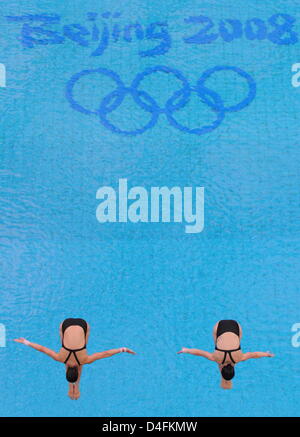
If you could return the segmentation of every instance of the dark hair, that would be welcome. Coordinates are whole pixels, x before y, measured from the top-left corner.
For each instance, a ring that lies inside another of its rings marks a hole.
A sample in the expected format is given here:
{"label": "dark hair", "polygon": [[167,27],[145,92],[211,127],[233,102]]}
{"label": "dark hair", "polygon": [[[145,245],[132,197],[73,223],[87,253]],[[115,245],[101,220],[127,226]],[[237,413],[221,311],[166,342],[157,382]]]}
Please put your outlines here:
{"label": "dark hair", "polygon": [[234,377],[235,373],[234,368],[231,364],[228,364],[222,368],[221,373],[223,378],[228,381],[232,379]]}
{"label": "dark hair", "polygon": [[75,383],[77,381],[78,377],[78,367],[70,367],[70,365],[67,369],[66,374],[66,379],[71,383]]}

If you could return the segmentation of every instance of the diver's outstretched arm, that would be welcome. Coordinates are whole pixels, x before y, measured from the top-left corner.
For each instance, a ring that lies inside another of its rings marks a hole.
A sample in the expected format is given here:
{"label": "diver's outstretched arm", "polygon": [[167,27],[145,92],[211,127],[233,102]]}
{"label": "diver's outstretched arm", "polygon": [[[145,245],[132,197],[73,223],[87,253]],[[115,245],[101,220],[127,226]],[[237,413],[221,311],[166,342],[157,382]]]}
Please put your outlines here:
{"label": "diver's outstretched arm", "polygon": [[245,361],[249,359],[259,358],[268,357],[274,357],[274,354],[273,354],[269,352],[247,352],[249,353],[244,353],[241,361]]}
{"label": "diver's outstretched arm", "polygon": [[194,355],[203,357],[209,359],[207,360],[215,361],[213,354],[199,349],[193,349],[183,348],[178,352],[177,352],[178,354],[185,353],[191,354]]}
{"label": "diver's outstretched arm", "polygon": [[57,361],[59,360],[59,354],[52,350],[43,346],[29,341],[23,338],[18,338],[20,339],[15,339],[14,341],[31,347],[36,350],[46,354],[47,355]]}
{"label": "diver's outstretched arm", "polygon": [[110,357],[116,354],[124,352],[132,354],[136,354],[135,352],[128,348],[124,347],[122,348],[113,349],[97,353],[95,353],[89,356],[88,357],[85,363],[88,364],[90,364],[97,360]]}

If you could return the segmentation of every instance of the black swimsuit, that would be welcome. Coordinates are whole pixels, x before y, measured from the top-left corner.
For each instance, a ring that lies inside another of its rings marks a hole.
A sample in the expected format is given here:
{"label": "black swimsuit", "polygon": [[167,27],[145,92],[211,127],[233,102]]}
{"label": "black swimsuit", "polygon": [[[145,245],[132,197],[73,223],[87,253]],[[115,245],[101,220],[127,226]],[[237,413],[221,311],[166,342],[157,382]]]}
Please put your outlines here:
{"label": "black swimsuit", "polygon": [[[236,321],[232,320],[221,320],[218,325],[216,336],[217,339],[220,335],[221,335],[228,332],[231,332],[235,334],[239,337],[240,337],[240,330],[239,325]],[[237,349],[227,350],[219,349],[216,344],[214,349],[219,351],[224,352],[224,356],[222,364],[224,364],[226,360],[227,354],[228,354],[232,362],[235,364],[235,362],[231,354],[236,351],[241,350],[241,346],[240,345]]]}
{"label": "black swimsuit", "polygon": [[76,349],[70,349],[65,346],[63,340],[64,333],[67,328],[71,326],[81,326],[84,331],[85,335],[85,339],[86,339],[87,331],[87,323],[85,320],[78,318],[70,318],[65,320],[62,324],[62,347],[69,352],[69,354],[64,362],[66,364],[73,352],[73,354],[79,366],[80,365],[81,365],[79,360],[76,354],[76,352],[82,351],[82,350],[86,349],[86,342],[85,344],[82,348]]}

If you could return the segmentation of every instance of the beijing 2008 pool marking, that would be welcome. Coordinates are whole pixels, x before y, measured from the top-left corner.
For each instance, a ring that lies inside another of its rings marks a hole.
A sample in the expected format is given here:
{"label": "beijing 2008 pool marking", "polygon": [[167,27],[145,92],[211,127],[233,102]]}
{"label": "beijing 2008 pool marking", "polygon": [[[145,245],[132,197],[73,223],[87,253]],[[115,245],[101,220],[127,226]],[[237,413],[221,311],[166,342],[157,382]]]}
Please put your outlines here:
{"label": "beijing 2008 pool marking", "polygon": [[[136,19],[132,22],[128,21],[121,11],[105,11],[101,13],[95,12],[86,12],[86,23],[61,23],[61,16],[57,14],[42,13],[21,15],[11,15],[5,17],[9,23],[21,25],[21,35],[17,37],[21,42],[23,47],[31,49],[36,46],[61,45],[70,41],[90,52],[90,56],[101,56],[108,50],[119,43],[131,45],[137,41],[139,45],[138,55],[142,57],[152,57],[166,54],[173,47],[173,36],[170,30],[169,22],[163,18],[158,21],[147,23],[142,23]],[[191,11],[188,17],[181,16],[180,32],[184,28],[183,34],[179,36],[183,44],[200,46],[214,43],[221,40],[231,44],[242,39],[258,43],[265,41],[278,45],[295,45],[299,40],[298,33],[293,29],[297,19],[289,14],[277,13],[269,17],[250,17],[244,21],[233,17],[222,19],[212,18],[203,14],[197,15]],[[152,42],[154,47],[141,49],[142,41]]]}

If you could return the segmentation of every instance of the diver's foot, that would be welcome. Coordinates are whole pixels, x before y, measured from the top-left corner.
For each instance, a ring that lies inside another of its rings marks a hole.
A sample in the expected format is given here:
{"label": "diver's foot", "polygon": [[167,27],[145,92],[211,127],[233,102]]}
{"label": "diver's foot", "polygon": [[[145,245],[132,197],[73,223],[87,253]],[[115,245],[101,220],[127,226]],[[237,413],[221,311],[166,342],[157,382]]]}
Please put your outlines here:
{"label": "diver's foot", "polygon": [[75,386],[74,387],[73,398],[74,400],[78,400],[80,396],[80,394],[79,387]]}
{"label": "diver's foot", "polygon": [[74,388],[73,384],[70,384],[68,395],[69,396],[71,400],[72,400],[76,399],[74,397]]}

